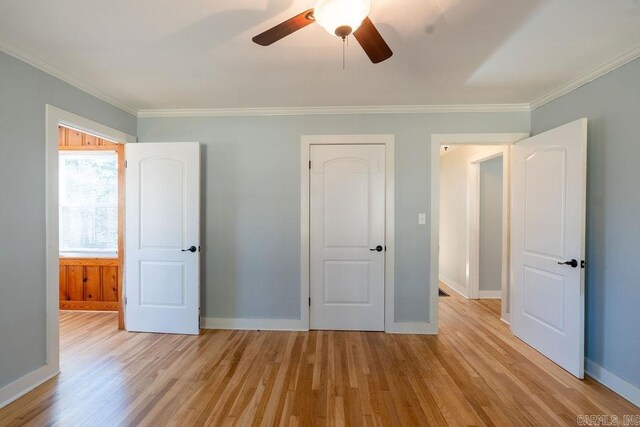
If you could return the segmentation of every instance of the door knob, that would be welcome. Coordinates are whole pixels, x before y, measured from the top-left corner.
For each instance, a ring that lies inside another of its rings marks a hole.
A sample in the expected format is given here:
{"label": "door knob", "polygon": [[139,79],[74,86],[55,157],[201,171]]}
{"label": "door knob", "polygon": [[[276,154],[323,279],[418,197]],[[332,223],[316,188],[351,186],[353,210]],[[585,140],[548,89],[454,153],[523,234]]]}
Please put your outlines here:
{"label": "door knob", "polygon": [[191,246],[191,247],[187,249],[183,249],[182,252],[190,252],[194,253],[198,250],[197,249],[195,246]]}
{"label": "door knob", "polygon": [[381,252],[383,251],[383,247],[380,245],[379,245],[375,248],[371,248],[370,251],[374,251]]}
{"label": "door knob", "polygon": [[578,261],[574,259],[571,259],[573,260],[562,262],[558,262],[559,265],[567,265],[572,267],[573,268],[577,268],[578,266]]}

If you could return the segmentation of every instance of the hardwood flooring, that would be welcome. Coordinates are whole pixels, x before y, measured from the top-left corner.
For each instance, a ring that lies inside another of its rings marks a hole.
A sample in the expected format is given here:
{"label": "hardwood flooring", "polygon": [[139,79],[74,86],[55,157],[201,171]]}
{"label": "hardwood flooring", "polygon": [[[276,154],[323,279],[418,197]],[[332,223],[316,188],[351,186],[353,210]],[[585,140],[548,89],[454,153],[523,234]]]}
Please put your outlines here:
{"label": "hardwood flooring", "polygon": [[380,333],[342,332],[272,332],[207,330],[197,337],[129,333],[117,330],[117,313],[61,313],[62,373],[0,411],[0,425],[82,425],[93,426],[126,425],[455,425],[576,425],[576,416],[587,414],[619,415],[640,414],[640,409],[589,378],[583,381],[577,380],[511,335],[506,325],[499,320],[500,304],[498,300],[467,301],[447,289],[452,297],[440,298],[441,332],[439,336],[395,335]]}

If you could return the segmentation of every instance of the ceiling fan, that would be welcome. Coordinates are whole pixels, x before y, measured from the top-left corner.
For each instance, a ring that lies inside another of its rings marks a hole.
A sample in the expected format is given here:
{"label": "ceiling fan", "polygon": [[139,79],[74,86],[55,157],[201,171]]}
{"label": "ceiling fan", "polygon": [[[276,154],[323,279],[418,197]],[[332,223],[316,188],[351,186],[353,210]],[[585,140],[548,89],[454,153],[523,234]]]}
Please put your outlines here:
{"label": "ceiling fan", "polygon": [[259,45],[268,46],[285,37],[315,22],[319,24],[330,33],[343,39],[352,34],[373,63],[380,63],[391,57],[393,53],[368,16],[371,8],[371,0],[319,0],[315,7],[299,14],[254,37],[252,40]]}

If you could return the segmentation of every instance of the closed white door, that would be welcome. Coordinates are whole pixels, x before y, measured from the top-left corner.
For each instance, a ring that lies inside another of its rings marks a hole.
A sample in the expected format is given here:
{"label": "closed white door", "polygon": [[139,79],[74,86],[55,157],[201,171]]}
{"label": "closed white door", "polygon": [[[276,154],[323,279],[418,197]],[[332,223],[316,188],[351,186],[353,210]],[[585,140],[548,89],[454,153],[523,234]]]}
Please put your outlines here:
{"label": "closed white door", "polygon": [[125,145],[126,171],[125,294],[126,298],[125,313],[127,331],[186,334],[199,334],[199,273],[200,168],[200,148],[198,143],[137,143]]}
{"label": "closed white door", "polygon": [[587,119],[581,119],[516,144],[513,149],[512,212],[512,271],[513,277],[511,326],[513,333],[578,378],[582,378],[584,374],[584,271],[581,264],[585,253],[586,169]]}
{"label": "closed white door", "polygon": [[383,145],[311,145],[310,193],[310,299],[310,329],[384,331],[385,200],[385,149]]}

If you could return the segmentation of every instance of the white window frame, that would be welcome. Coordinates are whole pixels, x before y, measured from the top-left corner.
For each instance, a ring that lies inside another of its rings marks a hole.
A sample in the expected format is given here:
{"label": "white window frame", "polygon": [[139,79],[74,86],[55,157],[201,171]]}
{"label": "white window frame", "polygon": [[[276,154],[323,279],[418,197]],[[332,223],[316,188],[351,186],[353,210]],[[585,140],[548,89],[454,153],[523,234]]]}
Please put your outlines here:
{"label": "white window frame", "polygon": [[[118,247],[116,243],[115,250],[81,249],[79,248],[71,250],[63,250],[60,247],[60,257],[85,258],[95,257],[98,258],[118,258]],[[89,150],[75,150],[71,151],[61,151],[59,154],[59,172],[60,170],[60,165],[63,158],[84,158],[114,156],[117,165],[118,159],[116,150],[93,151]],[[60,196],[59,211],[59,216],[60,220],[59,229],[59,240],[61,243],[63,239],[62,218],[63,207],[68,205],[63,206],[62,199]],[[62,177],[60,177],[59,187],[61,191],[64,187],[62,180]],[[116,187],[118,185],[116,175]],[[116,201],[116,206],[118,209],[118,205]]]}

